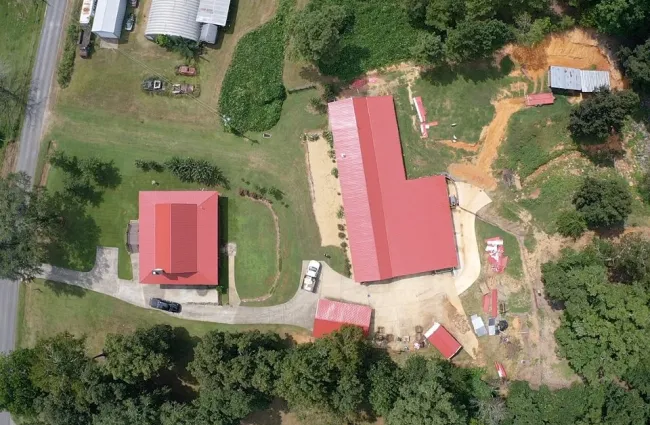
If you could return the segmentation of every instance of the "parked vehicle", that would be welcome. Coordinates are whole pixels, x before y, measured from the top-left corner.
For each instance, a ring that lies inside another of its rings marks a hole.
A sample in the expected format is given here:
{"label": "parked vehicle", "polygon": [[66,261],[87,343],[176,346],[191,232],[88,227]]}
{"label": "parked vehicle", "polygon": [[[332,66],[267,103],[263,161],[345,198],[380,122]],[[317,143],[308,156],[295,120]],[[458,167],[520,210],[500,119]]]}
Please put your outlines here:
{"label": "parked vehicle", "polygon": [[128,17],[127,22],[126,20],[125,30],[130,31],[131,31],[134,29],[135,21],[135,16],[132,12]]}
{"label": "parked vehicle", "polygon": [[79,54],[80,58],[88,58],[90,55],[91,45],[91,41],[92,33],[90,28],[86,26],[83,26],[79,34],[78,42]]}
{"label": "parked vehicle", "polygon": [[302,289],[311,292],[315,292],[316,285],[320,274],[321,266],[320,262],[312,260],[308,264],[306,273],[303,280]]}
{"label": "parked vehicle", "polygon": [[172,89],[172,93],[175,94],[192,94],[194,91],[194,86],[191,84],[183,83],[179,83],[177,84],[173,84]]}
{"label": "parked vehicle", "polygon": [[181,313],[181,305],[178,303],[165,300],[158,298],[151,298],[149,302],[150,307],[164,311],[175,313]]}
{"label": "parked vehicle", "polygon": [[146,91],[153,92],[161,92],[165,90],[165,83],[160,79],[156,77],[149,77],[142,82],[142,89]]}
{"label": "parked vehicle", "polygon": [[195,76],[197,75],[197,71],[196,67],[187,65],[180,65],[176,67],[176,73],[177,75],[190,76]]}

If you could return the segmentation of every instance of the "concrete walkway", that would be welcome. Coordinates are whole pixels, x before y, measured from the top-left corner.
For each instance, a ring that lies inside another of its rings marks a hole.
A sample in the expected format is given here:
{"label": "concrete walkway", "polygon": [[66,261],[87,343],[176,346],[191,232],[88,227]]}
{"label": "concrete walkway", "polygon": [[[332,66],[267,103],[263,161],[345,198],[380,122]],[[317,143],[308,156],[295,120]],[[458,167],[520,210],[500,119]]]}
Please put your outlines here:
{"label": "concrete walkway", "polygon": [[43,272],[37,277],[80,287],[113,297],[139,307],[148,308],[148,298],[158,297],[181,303],[183,307],[182,313],[174,316],[193,320],[229,324],[269,324],[292,325],[312,330],[318,298],[318,294],[300,291],[288,302],[280,305],[268,307],[218,306],[217,291],[213,289],[179,288],[166,289],[158,285],[143,285],[133,281],[119,279],[117,274],[118,248],[98,247],[95,267],[89,272],[82,272],[46,265],[42,265]]}

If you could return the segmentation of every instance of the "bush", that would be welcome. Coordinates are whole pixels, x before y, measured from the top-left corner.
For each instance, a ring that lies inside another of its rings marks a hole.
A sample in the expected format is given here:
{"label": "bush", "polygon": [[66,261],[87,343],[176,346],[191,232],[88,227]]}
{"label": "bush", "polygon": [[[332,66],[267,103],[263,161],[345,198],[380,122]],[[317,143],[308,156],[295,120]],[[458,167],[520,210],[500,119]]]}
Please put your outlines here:
{"label": "bush", "polygon": [[329,146],[330,150],[333,150],[333,136],[331,132],[329,131],[324,131],[323,134],[323,136],[327,142],[328,146]]}
{"label": "bush", "polygon": [[135,167],[145,172],[151,171],[160,172],[164,171],[165,168],[164,165],[156,161],[150,160],[145,160],[135,159]]}
{"label": "bush", "polygon": [[576,239],[581,236],[587,230],[587,222],[582,214],[575,210],[570,210],[561,213],[558,217],[556,223],[558,233],[565,237],[569,237]]}
{"label": "bush", "polygon": [[622,225],[627,217],[632,212],[632,198],[627,183],[623,180],[619,178],[609,179],[599,179],[586,177],[574,197],[573,202],[577,211],[581,213],[589,226],[598,228]]}
{"label": "bush", "polygon": [[344,231],[345,229],[345,225],[339,223],[337,226],[338,230],[340,231]]}
{"label": "bush", "polygon": [[179,36],[171,36],[160,34],[154,39],[155,43],[169,51],[179,53],[183,58],[188,59],[197,58],[201,53],[201,47],[200,43],[192,40],[189,40]]}
{"label": "bush", "polygon": [[605,138],[613,131],[619,132],[626,117],[631,114],[637,107],[639,103],[639,96],[632,91],[626,90],[615,92],[611,92],[608,90],[597,91],[592,97],[587,98],[572,110],[570,116],[569,129],[574,137],[579,139],[590,138],[601,140]]}
{"label": "bush", "polygon": [[334,167],[331,171],[332,176],[334,176],[336,178],[340,177],[339,176],[338,168]]}
{"label": "bush", "polygon": [[165,162],[165,167],[183,182],[193,183],[197,183],[208,186],[213,186],[220,185],[229,189],[229,182],[219,167],[203,159],[185,158],[176,157],[176,156]]}
{"label": "bush", "polygon": [[74,69],[74,63],[77,51],[77,38],[81,29],[79,23],[75,20],[68,26],[64,43],[64,50],[58,66],[57,75],[57,83],[63,88],[69,87]]}
{"label": "bush", "polygon": [[283,0],[275,18],[258,29],[247,34],[239,41],[223,83],[219,101],[219,107],[226,129],[236,134],[242,134],[248,131],[264,131],[272,127],[279,121],[283,103],[286,97],[286,91],[282,80],[285,46],[285,22],[293,4],[288,0]]}
{"label": "bush", "polygon": [[343,206],[340,206],[337,212],[337,218],[339,219],[343,219],[345,215]]}
{"label": "bush", "polygon": [[338,236],[340,239],[344,239],[346,238],[346,234],[344,232],[340,232],[339,231]]}
{"label": "bush", "polygon": [[646,203],[650,203],[650,171],[647,171],[641,178],[639,182],[638,189],[641,195],[641,196]]}

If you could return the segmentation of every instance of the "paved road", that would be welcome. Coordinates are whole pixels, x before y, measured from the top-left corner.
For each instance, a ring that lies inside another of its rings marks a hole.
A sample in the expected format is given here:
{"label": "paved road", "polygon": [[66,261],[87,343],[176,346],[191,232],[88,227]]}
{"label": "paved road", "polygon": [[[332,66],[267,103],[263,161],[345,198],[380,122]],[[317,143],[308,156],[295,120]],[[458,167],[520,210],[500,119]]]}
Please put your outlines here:
{"label": "paved road", "polygon": [[[48,98],[50,93],[61,39],[66,0],[48,0],[38,48],[33,68],[29,99],[19,141],[20,141],[16,170],[26,172],[32,179],[35,174]],[[0,352],[5,352],[13,349],[15,342],[15,336],[17,317],[18,283],[0,280]],[[10,416],[6,413],[0,413],[0,425],[13,425]]]}

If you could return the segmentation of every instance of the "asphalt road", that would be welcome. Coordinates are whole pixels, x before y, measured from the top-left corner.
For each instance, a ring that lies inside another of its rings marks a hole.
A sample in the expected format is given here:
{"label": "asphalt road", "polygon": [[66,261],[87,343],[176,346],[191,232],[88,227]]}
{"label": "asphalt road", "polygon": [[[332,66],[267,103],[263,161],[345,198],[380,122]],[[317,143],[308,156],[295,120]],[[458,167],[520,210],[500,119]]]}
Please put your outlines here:
{"label": "asphalt road", "polygon": [[[62,37],[62,29],[66,4],[66,0],[48,0],[38,48],[33,70],[29,97],[19,142],[19,152],[16,165],[16,171],[24,171],[33,179],[35,174],[47,106],[47,102],[52,86],[59,48]],[[4,280],[0,280],[0,352],[11,351],[14,347],[16,335],[18,295],[18,283]],[[0,413],[0,425],[14,425],[8,413]]]}

